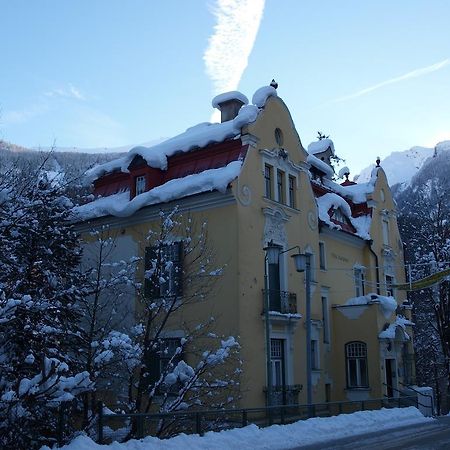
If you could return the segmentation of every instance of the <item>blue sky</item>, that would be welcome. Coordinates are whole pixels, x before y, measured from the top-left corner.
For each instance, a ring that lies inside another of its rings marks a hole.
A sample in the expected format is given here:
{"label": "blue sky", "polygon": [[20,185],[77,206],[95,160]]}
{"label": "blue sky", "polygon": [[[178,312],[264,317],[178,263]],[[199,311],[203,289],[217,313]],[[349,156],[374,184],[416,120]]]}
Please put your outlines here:
{"label": "blue sky", "polygon": [[329,134],[354,174],[380,156],[416,145],[432,146],[440,140],[450,139],[450,30],[448,23],[450,4],[447,0],[409,0],[366,2],[359,1],[241,0],[202,0],[128,1],[103,0],[53,1],[0,0],[1,17],[0,42],[2,65],[0,80],[0,138],[24,146],[96,147],[114,147],[145,142],[174,135],[197,123],[211,120],[211,98],[222,90],[238,89],[251,98],[254,91],[274,78],[279,82],[278,92],[289,107],[304,146],[316,138],[317,129]]}

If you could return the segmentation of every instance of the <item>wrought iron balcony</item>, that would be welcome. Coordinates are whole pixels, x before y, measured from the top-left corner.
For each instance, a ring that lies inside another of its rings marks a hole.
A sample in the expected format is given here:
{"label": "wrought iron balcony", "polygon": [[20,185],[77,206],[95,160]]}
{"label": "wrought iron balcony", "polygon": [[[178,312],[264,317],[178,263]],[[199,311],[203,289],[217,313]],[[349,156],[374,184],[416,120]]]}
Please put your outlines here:
{"label": "wrought iron balcony", "polygon": [[[304,386],[300,384],[295,384],[297,385],[272,386],[271,393],[271,406],[288,405],[293,405],[298,404],[298,395],[302,390]],[[268,401],[268,392],[267,386],[263,388],[266,395],[266,401]]]}
{"label": "wrought iron balcony", "polygon": [[297,314],[297,297],[296,293],[284,291],[274,290],[263,290],[263,312],[265,312],[267,300],[267,294],[269,297],[269,311],[274,311],[283,314]]}

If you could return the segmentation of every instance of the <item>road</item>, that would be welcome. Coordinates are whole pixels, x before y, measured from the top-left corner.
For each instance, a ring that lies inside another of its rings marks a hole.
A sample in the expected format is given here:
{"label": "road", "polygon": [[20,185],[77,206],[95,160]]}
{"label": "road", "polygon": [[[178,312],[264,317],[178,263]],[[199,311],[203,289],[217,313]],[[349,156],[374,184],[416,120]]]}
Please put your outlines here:
{"label": "road", "polygon": [[417,425],[412,425],[360,435],[312,445],[296,447],[296,449],[307,450],[361,450],[359,449],[371,450],[450,450],[450,417],[439,417],[435,422]]}

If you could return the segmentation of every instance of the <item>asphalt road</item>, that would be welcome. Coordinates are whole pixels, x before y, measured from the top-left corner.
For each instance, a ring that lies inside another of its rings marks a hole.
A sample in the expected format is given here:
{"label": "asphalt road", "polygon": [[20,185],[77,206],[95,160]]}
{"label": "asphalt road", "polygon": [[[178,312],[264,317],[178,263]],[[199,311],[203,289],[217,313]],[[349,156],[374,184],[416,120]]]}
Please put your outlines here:
{"label": "asphalt road", "polygon": [[427,423],[422,425],[411,425],[357,436],[330,441],[312,445],[296,447],[296,449],[307,450],[360,450],[358,449],[377,450],[450,450],[450,417],[441,417],[431,423]]}

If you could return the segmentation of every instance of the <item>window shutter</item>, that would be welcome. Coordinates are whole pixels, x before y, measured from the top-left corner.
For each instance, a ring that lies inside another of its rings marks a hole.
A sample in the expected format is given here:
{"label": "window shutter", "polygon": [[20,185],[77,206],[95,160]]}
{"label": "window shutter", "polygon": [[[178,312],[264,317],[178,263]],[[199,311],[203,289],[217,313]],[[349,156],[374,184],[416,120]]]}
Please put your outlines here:
{"label": "window shutter", "polygon": [[176,296],[183,296],[183,266],[184,250],[183,243],[184,242],[180,241],[175,243],[176,247],[176,252],[175,250],[176,257],[176,261],[174,261],[174,266],[175,292]]}
{"label": "window shutter", "polygon": [[[155,285],[154,280],[144,277],[144,296],[149,299],[153,298],[157,298],[159,295],[159,287]],[[152,268],[152,260],[156,260],[156,247],[146,247],[145,252],[145,264],[144,269],[146,271]]]}
{"label": "window shutter", "polygon": [[151,351],[149,354],[147,361],[147,368],[148,372],[147,377],[148,384],[151,385],[158,381],[161,374],[160,367],[160,356],[157,351]]}

